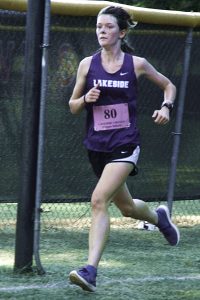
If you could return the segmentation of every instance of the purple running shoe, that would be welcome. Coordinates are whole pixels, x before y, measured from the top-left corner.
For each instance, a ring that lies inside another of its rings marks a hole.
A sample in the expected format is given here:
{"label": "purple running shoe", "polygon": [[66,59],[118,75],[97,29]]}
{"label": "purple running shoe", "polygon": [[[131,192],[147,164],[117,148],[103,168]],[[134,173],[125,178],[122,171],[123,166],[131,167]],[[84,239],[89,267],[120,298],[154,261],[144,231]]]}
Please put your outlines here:
{"label": "purple running shoe", "polygon": [[160,205],[156,210],[156,211],[158,215],[158,224],[156,225],[164,236],[170,245],[175,246],[179,243],[180,237],[179,229],[177,228],[175,224],[173,224],[171,220],[169,211],[166,205]]}
{"label": "purple running shoe", "polygon": [[96,282],[97,270],[94,266],[88,265],[84,267],[78,270],[79,271],[74,270],[70,272],[69,277],[69,278],[71,282],[72,283],[79,286],[84,290],[91,292],[95,292],[96,288]]}

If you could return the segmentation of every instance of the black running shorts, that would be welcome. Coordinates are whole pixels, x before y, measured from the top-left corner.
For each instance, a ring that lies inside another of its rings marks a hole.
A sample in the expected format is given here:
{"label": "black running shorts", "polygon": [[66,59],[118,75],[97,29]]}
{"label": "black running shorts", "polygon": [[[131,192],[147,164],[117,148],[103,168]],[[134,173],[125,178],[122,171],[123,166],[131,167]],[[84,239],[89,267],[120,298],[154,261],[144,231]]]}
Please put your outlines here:
{"label": "black running shorts", "polygon": [[99,179],[101,175],[106,164],[110,163],[111,162],[122,162],[129,163],[133,164],[134,167],[129,176],[133,176],[137,175],[138,171],[138,169],[136,165],[138,160],[140,151],[140,147],[139,146],[131,145],[122,145],[114,150],[113,152],[100,152],[89,150],[88,151],[88,156],[94,172]]}

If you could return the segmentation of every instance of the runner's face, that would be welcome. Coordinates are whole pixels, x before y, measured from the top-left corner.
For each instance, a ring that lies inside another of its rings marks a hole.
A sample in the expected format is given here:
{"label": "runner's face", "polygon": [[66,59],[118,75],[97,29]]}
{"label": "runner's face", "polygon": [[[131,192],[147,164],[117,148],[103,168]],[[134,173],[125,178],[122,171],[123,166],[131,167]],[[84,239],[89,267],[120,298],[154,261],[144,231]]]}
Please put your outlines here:
{"label": "runner's face", "polygon": [[106,47],[116,45],[124,35],[123,31],[120,31],[117,21],[117,20],[114,16],[110,15],[103,14],[99,16],[98,17],[97,19],[96,32],[98,40],[98,41],[101,47]]}

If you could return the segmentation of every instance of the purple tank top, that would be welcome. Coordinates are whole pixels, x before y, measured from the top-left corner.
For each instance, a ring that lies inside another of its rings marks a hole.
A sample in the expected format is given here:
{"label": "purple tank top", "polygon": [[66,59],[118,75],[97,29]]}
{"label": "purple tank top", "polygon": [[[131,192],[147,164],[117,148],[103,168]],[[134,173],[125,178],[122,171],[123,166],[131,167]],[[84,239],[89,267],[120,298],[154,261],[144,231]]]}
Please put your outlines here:
{"label": "purple tank top", "polygon": [[98,83],[100,84],[99,88],[101,92],[99,98],[95,104],[87,104],[86,107],[87,112],[86,127],[86,135],[84,141],[86,148],[90,150],[104,152],[111,152],[116,148],[125,144],[140,145],[139,136],[139,131],[136,125],[136,109],[137,87],[137,83],[132,56],[129,54],[125,53],[123,65],[120,70],[112,74],[105,71],[101,63],[101,51],[93,55],[90,67],[87,76],[86,81],[85,94]]}

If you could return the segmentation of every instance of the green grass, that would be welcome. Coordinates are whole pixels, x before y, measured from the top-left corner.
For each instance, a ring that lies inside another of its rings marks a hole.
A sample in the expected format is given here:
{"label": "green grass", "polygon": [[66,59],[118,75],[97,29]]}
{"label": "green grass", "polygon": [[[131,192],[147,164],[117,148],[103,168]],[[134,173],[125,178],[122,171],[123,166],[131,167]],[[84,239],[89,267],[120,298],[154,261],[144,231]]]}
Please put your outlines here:
{"label": "green grass", "polygon": [[97,281],[97,292],[94,294],[87,293],[75,286],[70,285],[68,279],[68,273],[74,268],[81,266],[86,262],[87,252],[87,240],[88,234],[87,230],[83,230],[77,231],[53,229],[48,231],[44,231],[41,236],[41,260],[43,265],[47,272],[45,276],[40,276],[35,273],[27,275],[19,275],[13,274],[14,252],[14,233],[5,234],[1,234],[0,269],[0,299],[75,299],[107,299],[111,300],[115,299],[162,300],[200,300],[200,286],[199,284],[200,276],[199,239],[200,225],[186,228],[180,228],[181,232],[181,241],[178,247],[171,247],[166,245],[165,241],[158,231],[143,231],[135,229],[128,230],[118,229],[111,230],[109,241],[101,261]]}
{"label": "green grass", "polygon": [[[139,230],[129,224],[133,221],[121,217],[117,210],[111,205],[112,226],[109,240],[100,264],[97,280],[97,293],[91,294],[83,291],[77,287],[70,284],[68,280],[68,275],[71,270],[79,267],[86,263],[88,250],[88,224],[90,217],[89,204],[43,204],[44,213],[42,215],[42,229],[40,242],[40,251],[42,264],[46,271],[46,275],[40,277],[36,271],[28,275],[18,275],[13,273],[14,259],[16,204],[1,204],[0,217],[0,225],[4,224],[0,232],[0,299],[27,299],[58,300],[62,299],[77,300],[87,299],[120,300],[200,300],[200,272],[199,239],[200,226],[199,217],[200,201],[182,201],[174,203],[174,218],[180,226],[181,238],[180,244],[176,247],[169,247],[158,231],[147,231]],[[150,203],[154,208],[158,203]],[[198,221],[193,223],[193,217]]]}

